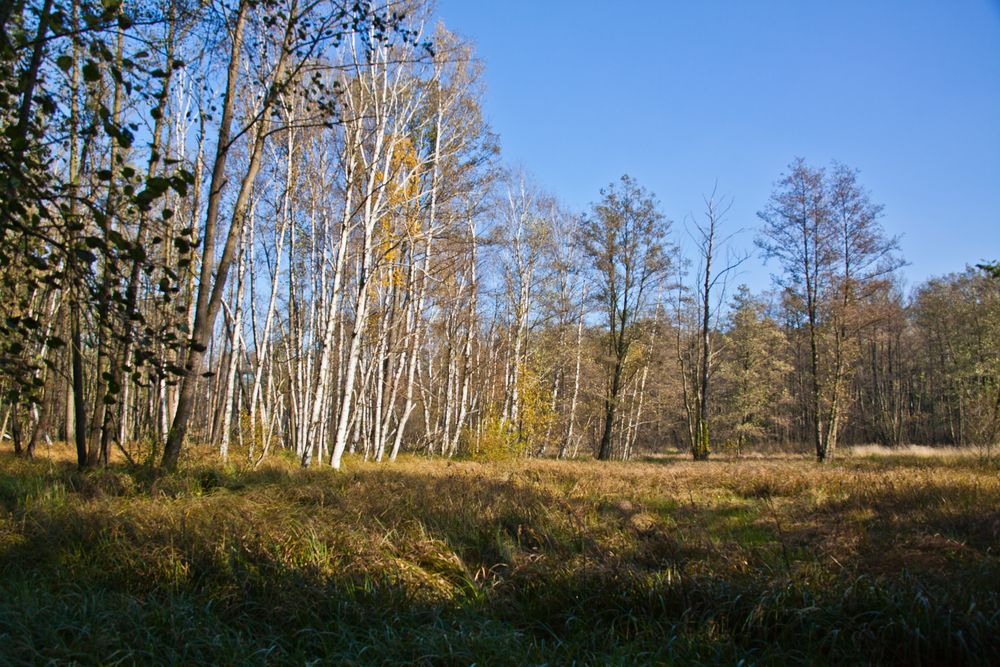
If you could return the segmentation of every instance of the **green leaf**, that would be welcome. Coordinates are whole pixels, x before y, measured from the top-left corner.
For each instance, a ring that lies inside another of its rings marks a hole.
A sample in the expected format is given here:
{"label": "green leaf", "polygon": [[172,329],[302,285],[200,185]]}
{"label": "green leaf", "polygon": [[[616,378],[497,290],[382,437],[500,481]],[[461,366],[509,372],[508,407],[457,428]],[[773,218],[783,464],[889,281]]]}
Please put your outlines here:
{"label": "green leaf", "polygon": [[121,147],[126,149],[131,147],[133,142],[134,136],[129,130],[123,129],[117,134],[117,138],[118,142]]}
{"label": "green leaf", "polygon": [[81,248],[77,248],[75,252],[76,257],[80,260],[87,263],[91,263],[97,260],[97,258],[95,254],[87,250]]}
{"label": "green leaf", "polygon": [[184,177],[175,176],[170,179],[170,186],[182,197],[186,196],[188,191],[188,183]]}
{"label": "green leaf", "polygon": [[86,82],[97,82],[100,78],[100,71],[97,65],[94,61],[87,61],[82,68],[83,77]]}
{"label": "green leaf", "polygon": [[119,232],[116,230],[112,229],[108,231],[108,238],[115,246],[117,248],[126,252],[131,246],[131,242],[127,239]]}

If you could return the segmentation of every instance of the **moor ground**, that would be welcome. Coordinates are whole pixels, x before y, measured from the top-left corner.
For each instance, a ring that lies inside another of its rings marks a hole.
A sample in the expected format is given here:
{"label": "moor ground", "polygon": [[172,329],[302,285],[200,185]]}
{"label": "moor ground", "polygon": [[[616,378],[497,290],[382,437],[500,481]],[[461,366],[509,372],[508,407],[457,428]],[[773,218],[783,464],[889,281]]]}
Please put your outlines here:
{"label": "moor ground", "polygon": [[121,467],[79,474],[60,455],[31,462],[0,455],[0,664],[512,664],[866,664],[947,665],[1000,663],[1000,466],[971,457],[850,457],[821,466],[802,458],[694,463],[668,458],[626,463],[531,461],[483,463],[412,458],[381,466],[348,460],[345,472],[302,470],[276,458],[257,471],[190,462],[174,475]]}

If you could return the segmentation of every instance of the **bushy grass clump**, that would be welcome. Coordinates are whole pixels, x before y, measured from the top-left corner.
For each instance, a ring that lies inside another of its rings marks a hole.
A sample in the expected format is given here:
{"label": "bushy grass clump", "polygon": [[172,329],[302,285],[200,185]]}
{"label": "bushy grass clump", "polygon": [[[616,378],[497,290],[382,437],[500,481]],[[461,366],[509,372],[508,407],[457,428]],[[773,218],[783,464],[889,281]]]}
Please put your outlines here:
{"label": "bushy grass clump", "polygon": [[410,458],[384,467],[350,461],[345,472],[299,469],[279,459],[258,469],[194,463],[171,475],[119,468],[81,474],[58,462],[29,463],[4,456],[0,471],[0,663],[19,664],[492,664],[996,664],[1000,659],[1000,488],[995,467],[949,461],[909,466],[861,457],[826,467],[792,459],[736,463],[456,462]]}

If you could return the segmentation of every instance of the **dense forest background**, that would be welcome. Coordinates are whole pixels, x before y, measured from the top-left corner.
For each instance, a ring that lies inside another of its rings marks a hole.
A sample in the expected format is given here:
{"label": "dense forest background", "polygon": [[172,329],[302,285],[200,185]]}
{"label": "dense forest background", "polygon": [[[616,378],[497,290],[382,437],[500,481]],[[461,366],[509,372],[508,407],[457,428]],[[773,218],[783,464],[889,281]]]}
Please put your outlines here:
{"label": "dense forest background", "polygon": [[[978,446],[989,452],[1000,436],[1000,282],[985,268],[966,267],[907,289],[898,273],[906,260],[880,223],[882,207],[850,166],[793,159],[754,221],[728,219],[729,198],[714,191],[694,219],[668,222],[654,194],[626,175],[597,194],[589,211],[572,212],[525,174],[507,167],[481,109],[484,92],[474,46],[432,22],[427,3],[272,0],[120,2],[113,0],[14,0],[0,9],[0,343],[0,434],[27,457],[53,441],[74,442],[80,467],[104,464],[113,456],[175,467],[187,444],[206,444],[255,464],[283,452],[307,465],[339,465],[347,452],[389,461],[402,451],[485,458],[588,455],[617,460],[676,446],[698,459],[765,448],[806,451],[824,461],[841,446],[867,443]],[[774,290],[757,295],[739,284],[741,266],[764,260],[775,274]],[[737,231],[754,227],[755,247],[738,247]]]}

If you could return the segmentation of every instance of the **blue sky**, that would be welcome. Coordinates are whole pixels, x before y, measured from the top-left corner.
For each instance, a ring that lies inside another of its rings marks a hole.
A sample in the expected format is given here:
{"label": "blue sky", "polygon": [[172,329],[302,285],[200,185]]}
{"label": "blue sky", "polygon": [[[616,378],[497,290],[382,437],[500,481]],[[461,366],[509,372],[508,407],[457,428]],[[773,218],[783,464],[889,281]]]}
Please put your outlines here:
{"label": "blue sky", "polygon": [[[486,116],[500,136],[505,162],[523,167],[570,208],[582,211],[607,183],[627,172],[656,194],[681,237],[685,218],[702,210],[702,196],[717,186],[735,200],[728,225],[749,230],[735,242],[750,250],[757,214],[785,166],[797,155],[818,166],[834,159],[861,170],[861,181],[885,207],[884,226],[889,234],[898,235],[909,266],[903,272],[911,286],[930,276],[961,270],[965,264],[1000,256],[1000,0],[891,1],[887,0],[689,0],[685,2],[556,0],[439,0],[438,14],[450,29],[472,40],[486,67]],[[774,268],[754,258],[740,279],[756,289],[766,288]]]}

